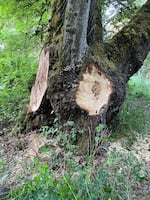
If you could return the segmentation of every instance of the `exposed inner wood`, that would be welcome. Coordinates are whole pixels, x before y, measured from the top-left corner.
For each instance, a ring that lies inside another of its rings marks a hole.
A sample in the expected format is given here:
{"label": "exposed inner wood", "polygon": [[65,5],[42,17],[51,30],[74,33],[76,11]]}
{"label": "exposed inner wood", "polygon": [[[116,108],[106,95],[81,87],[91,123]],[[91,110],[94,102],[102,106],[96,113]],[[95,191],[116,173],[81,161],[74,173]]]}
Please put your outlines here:
{"label": "exposed inner wood", "polygon": [[109,98],[112,92],[112,84],[109,79],[105,76],[104,72],[103,72],[98,69],[97,69],[95,65],[92,64],[88,66],[83,74],[83,81],[82,79],[79,83],[79,86],[76,95],[76,102],[79,107],[84,110],[88,112],[89,115],[99,115],[99,113],[102,107],[107,106],[108,102],[109,102]]}
{"label": "exposed inner wood", "polygon": [[45,51],[47,50],[43,48],[40,55],[39,60],[39,64],[37,73],[35,83],[32,88],[30,98],[30,102],[28,108],[28,112],[33,112],[37,111],[41,104],[42,100],[47,88],[48,84],[48,79],[49,61],[49,51]]}

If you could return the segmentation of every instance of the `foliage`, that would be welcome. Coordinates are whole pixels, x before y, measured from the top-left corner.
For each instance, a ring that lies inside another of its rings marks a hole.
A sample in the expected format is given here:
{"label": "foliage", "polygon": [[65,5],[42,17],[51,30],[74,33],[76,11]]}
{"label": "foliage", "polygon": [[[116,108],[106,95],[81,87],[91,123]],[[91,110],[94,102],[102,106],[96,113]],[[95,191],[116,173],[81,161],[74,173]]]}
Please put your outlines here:
{"label": "foliage", "polygon": [[43,40],[42,40],[47,29],[47,22],[50,15],[49,11],[48,6],[50,6],[50,1],[43,1],[45,0],[37,1],[18,1],[14,0],[10,1],[8,0],[4,1],[0,0],[0,23],[1,21],[0,30],[0,97],[0,120],[9,120],[14,121],[15,117],[17,116],[19,111],[22,110],[23,105],[27,104],[29,100],[29,93],[34,80],[37,66],[37,60],[40,48]]}
{"label": "foliage", "polygon": [[116,118],[110,127],[111,130],[112,128],[112,138],[113,140],[117,138],[118,139],[124,137],[126,137],[127,140],[126,147],[130,149],[131,145],[136,141],[137,135],[141,134],[141,136],[149,133],[149,110],[150,106],[149,102],[150,98],[150,82],[148,78],[149,76],[148,70],[149,64],[149,54],[146,60],[145,61],[143,68],[135,75],[130,79],[128,83],[127,90],[126,98],[125,102]]}
{"label": "foliage", "polygon": [[2,159],[0,159],[0,173],[1,175],[4,171],[4,164]]}
{"label": "foliage", "polygon": [[[55,138],[54,145],[62,148],[64,152],[66,171],[65,173],[58,177],[56,170],[59,164],[58,157],[53,154],[52,150],[46,146],[39,147],[42,153],[48,153],[51,157],[49,162],[42,162],[36,158],[31,166],[25,166],[26,172],[20,177],[24,184],[10,193],[10,199],[19,200],[51,200],[72,199],[79,200],[95,200],[99,199],[106,200],[132,200],[132,180],[144,180],[147,176],[141,172],[141,165],[132,154],[127,154],[116,152],[110,152],[103,166],[94,167],[94,159],[93,155],[88,157],[88,164],[83,168],[72,159],[75,148],[75,143],[77,138],[77,134],[83,134],[84,130],[77,130],[73,121],[69,121],[62,125],[59,122],[59,118],[56,118],[51,128],[44,126],[41,130],[41,135],[47,138]],[[34,80],[37,66],[37,58],[45,36],[48,29],[47,22],[50,16],[50,0],[24,0],[0,0],[0,97],[0,121],[5,120],[9,120],[14,121],[18,113],[29,100],[29,93]],[[118,137],[127,136],[129,142],[128,147],[130,147],[136,139],[134,132],[143,132],[145,128],[144,124],[148,117],[139,106],[136,102],[137,101],[144,105],[144,101],[148,101],[150,97],[150,84],[146,70],[141,72],[146,78],[140,75],[133,77],[129,82],[126,103],[115,121],[115,132],[113,132],[113,137]],[[122,18],[122,25],[127,23],[131,16],[137,9],[137,3],[133,0],[121,2],[125,4],[125,8],[120,5],[113,19],[112,27],[121,28],[119,23]],[[97,127],[98,134],[95,138],[95,148],[98,148],[100,142],[105,139],[100,134],[104,127],[102,124]],[[5,162],[0,158],[0,175],[4,173],[5,169]],[[108,3],[113,3],[114,7],[118,6],[118,1],[109,0],[105,2],[107,7]],[[107,22],[104,18],[104,25],[106,26]],[[32,174],[32,179],[29,179],[29,174]],[[54,168],[52,171],[51,163],[53,163]],[[149,60],[144,64],[148,66]],[[137,1],[139,6],[139,1]]]}
{"label": "foliage", "polygon": [[[6,161],[5,161],[1,158],[3,153],[3,151],[4,150],[0,149],[0,188],[3,184],[3,183],[7,177],[9,175],[5,172],[9,169],[6,168],[8,168],[6,164]],[[1,194],[0,197],[1,199]]]}
{"label": "foliage", "polygon": [[[64,199],[77,200],[95,200],[99,199],[106,200],[114,199],[119,200],[132,200],[133,195],[132,188],[136,181],[143,181],[147,179],[147,174],[142,171],[142,164],[130,153],[113,151],[108,153],[106,161],[100,166],[99,165],[95,166],[95,156],[94,154],[87,157],[87,163],[84,167],[75,159],[74,150],[74,143],[76,140],[76,135],[79,130],[75,129],[75,125],[73,121],[69,121],[60,126],[59,118],[55,118],[53,127],[44,126],[41,130],[41,135],[49,139],[54,139],[52,144],[40,147],[39,151],[44,154],[49,155],[49,159],[43,162],[40,158],[35,158],[31,165],[24,164],[25,173],[20,176],[20,182],[24,182],[22,186],[10,192],[10,199],[20,200],[25,199],[41,200],[45,199],[58,200]],[[105,128],[104,125],[100,125],[96,128],[97,132],[101,132]],[[58,150],[56,156],[52,148],[59,148],[60,155],[58,156]],[[99,144],[99,139],[98,135],[95,139],[95,144]],[[83,131],[79,134],[84,134]]]}
{"label": "foliage", "polygon": [[127,93],[129,99],[133,98],[132,99],[136,97],[138,98],[142,98],[146,100],[149,100],[150,98],[150,83],[149,79],[145,78],[141,75],[140,74],[137,76],[132,77],[130,81],[129,80],[128,88],[129,86],[128,95]]}
{"label": "foliage", "polygon": [[124,155],[126,154],[116,152],[114,153],[110,153],[105,163],[98,169],[94,171],[91,160],[88,164],[84,169],[78,166],[71,171],[62,175],[56,179],[56,175],[54,171],[50,170],[50,169],[47,163],[42,163],[37,159],[35,159],[27,174],[32,173],[34,178],[32,180],[28,180],[28,176],[24,176],[24,184],[20,188],[13,191],[10,195],[12,199],[19,200],[25,199],[36,200],[48,200],[46,199],[57,200],[65,199],[72,200],[88,200],[86,199],[96,200],[99,198],[105,200],[111,199],[126,200],[132,199],[131,188],[131,178],[137,180],[140,176],[141,165],[135,158],[132,154]]}
{"label": "foliage", "polygon": [[48,126],[43,126],[41,129],[41,135],[47,138],[55,138],[54,143],[55,143],[54,145],[62,147],[66,153],[65,156],[66,157],[71,157],[76,146],[75,145],[77,139],[77,135],[80,135],[84,133],[84,130],[81,130],[75,127],[75,125],[74,121],[68,121],[62,125],[59,122],[59,117],[58,117],[54,119],[54,121],[53,126],[49,128]]}
{"label": "foliage", "polygon": [[[29,93],[35,77],[38,59],[38,55],[45,37],[48,30],[48,20],[51,16],[50,8],[51,4],[51,0],[25,0],[27,1],[19,0],[0,0],[0,97],[0,121],[5,120],[9,120],[14,121],[19,111],[23,109],[23,106],[29,102]],[[115,10],[117,6],[118,8],[114,20],[117,19],[118,14],[121,13],[120,17],[125,18],[131,17],[132,14],[131,9],[135,4],[134,0],[120,2],[116,1],[109,0],[105,0],[105,6],[104,10],[108,9],[111,16],[111,9],[109,10],[109,5],[112,6],[113,5]],[[104,24],[110,21],[104,16]],[[135,2],[139,5],[143,4],[138,1]],[[124,12],[120,12],[121,9]],[[125,13],[124,8],[126,11]]]}
{"label": "foliage", "polygon": [[2,0],[0,0],[0,11],[2,25],[1,27],[5,26],[6,23],[12,25],[12,22],[15,23],[15,27],[16,26],[24,33],[26,33],[26,36],[31,35],[29,36],[35,35],[39,35],[43,38],[42,33],[43,31],[45,34],[47,27],[47,22],[50,17],[50,9],[51,1],[49,0],[42,0],[38,1],[34,0],[25,0],[27,1],[19,0],[6,0],[5,2]]}
{"label": "foliage", "polygon": [[[150,98],[150,80],[149,82],[150,73],[149,68],[150,70],[150,53],[149,53],[146,58],[142,67],[138,72],[138,73],[131,77],[131,78],[128,83],[129,85],[129,94],[127,94],[127,95],[132,97],[133,94],[133,97],[141,97],[146,100],[149,100]],[[142,95],[140,96],[140,92]],[[133,89],[134,91],[134,92],[132,91]],[[137,96],[135,95],[136,93],[137,95]]]}
{"label": "foliage", "polygon": [[133,16],[137,11],[145,2],[145,0],[127,0],[129,1],[124,0],[120,1],[110,0],[105,0],[104,3],[103,16],[104,34],[105,39],[109,39],[117,32],[123,27],[128,24],[128,23]]}

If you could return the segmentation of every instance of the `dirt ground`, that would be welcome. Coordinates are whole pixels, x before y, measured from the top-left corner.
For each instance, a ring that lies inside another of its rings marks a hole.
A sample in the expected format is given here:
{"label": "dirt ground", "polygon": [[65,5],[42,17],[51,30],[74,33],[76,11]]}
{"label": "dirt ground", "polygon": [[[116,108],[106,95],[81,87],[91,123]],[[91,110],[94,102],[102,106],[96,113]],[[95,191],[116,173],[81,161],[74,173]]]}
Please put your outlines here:
{"label": "dirt ground", "polygon": [[146,181],[134,181],[132,185],[133,195],[133,200],[149,200],[150,198],[150,148],[149,146],[150,142],[150,138],[148,137],[144,137],[146,138],[138,138],[138,139],[132,146],[130,150],[130,151],[123,147],[122,148],[122,143],[126,142],[123,140],[119,140],[115,142],[112,143],[109,150],[112,151],[116,150],[120,152],[125,152],[127,155],[129,152],[131,153],[136,157],[140,164],[141,162],[143,166],[142,165],[141,173],[146,175],[147,178]]}
{"label": "dirt ground", "polygon": [[[15,136],[7,132],[4,128],[4,130],[0,132],[0,159],[4,162],[5,169],[0,178],[0,186],[1,188],[9,186],[9,187],[13,188],[17,185],[22,184],[19,182],[17,182],[17,176],[24,173],[23,163],[27,163],[29,166],[35,157],[37,157],[43,162],[49,159],[49,154],[43,154],[39,151],[41,147],[48,144],[55,152],[57,155],[63,152],[60,147],[54,145],[54,139],[48,139],[41,137],[38,131],[34,131],[29,133],[25,135]],[[132,188],[134,193],[134,200],[150,200],[150,148],[148,144],[150,144],[150,138],[146,136],[145,138],[139,138],[132,146],[130,150],[135,156],[143,165],[142,170],[147,176],[147,180],[139,182],[139,181],[135,182]],[[123,147],[124,139],[111,143],[109,147],[109,151],[116,151],[128,153],[130,151]],[[77,157],[78,163],[82,158],[82,165],[86,164],[85,161],[82,157]],[[102,156],[100,159],[103,163],[105,160],[105,156],[102,160]]]}

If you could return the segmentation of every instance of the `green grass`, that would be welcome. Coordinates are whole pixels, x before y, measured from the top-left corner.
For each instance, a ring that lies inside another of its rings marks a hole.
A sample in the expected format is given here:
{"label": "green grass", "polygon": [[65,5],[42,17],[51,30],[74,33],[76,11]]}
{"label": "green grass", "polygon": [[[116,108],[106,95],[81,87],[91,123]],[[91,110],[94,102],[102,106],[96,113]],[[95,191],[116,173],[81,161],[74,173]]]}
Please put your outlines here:
{"label": "green grass", "polygon": [[[62,147],[65,151],[65,154],[71,153],[71,156],[65,156],[65,160],[60,161],[65,163],[65,173],[57,174],[57,170],[52,170],[51,165],[52,161],[58,167],[59,165],[64,166],[64,164],[59,162],[54,153],[47,147],[43,145],[40,149],[41,153],[49,153],[50,158],[49,162],[44,163],[37,159],[35,159],[32,165],[28,166],[28,171],[23,174],[20,180],[23,180],[24,184],[10,193],[10,199],[17,200],[66,200],[96,200],[100,199],[105,200],[133,200],[133,192],[132,187],[135,183],[147,180],[147,174],[142,172],[142,165],[133,154],[114,151],[109,153],[106,160],[102,165],[95,168],[93,164],[94,160],[94,156],[89,156],[87,164],[83,169],[73,158],[74,143],[77,132],[74,128],[74,121],[69,121],[63,125],[59,126],[59,119],[56,117],[53,127],[49,128],[46,126],[42,128],[41,135],[45,137],[56,137],[55,144]],[[136,134],[132,134],[141,131],[144,129],[144,115],[140,107],[135,103],[134,98],[132,99],[127,96],[127,100],[124,106],[115,122],[116,131],[112,136],[117,139],[119,131],[121,137],[128,137],[128,148],[136,141]],[[29,179],[29,172],[33,175],[33,180]],[[143,101],[144,95],[142,98],[142,103]]]}
{"label": "green grass", "polygon": [[150,80],[145,78],[145,80],[141,75],[137,75],[132,77],[128,84],[127,91],[126,99],[119,113],[112,123],[110,127],[112,131],[112,139],[114,140],[125,137],[128,141],[130,145],[129,146],[133,144],[136,140],[137,139],[137,135],[149,135],[150,123],[149,123],[150,97]]}
{"label": "green grass", "polygon": [[[136,180],[141,178],[140,170],[142,166],[136,159],[132,154],[125,154],[117,152],[109,153],[109,154],[105,163],[100,167],[94,170],[93,165],[93,159],[91,158],[89,163],[84,169],[79,166],[75,167],[73,170],[61,175],[59,178],[56,178],[56,172],[51,170],[50,169],[47,163],[42,163],[36,158],[28,171],[24,177],[24,184],[19,188],[10,193],[10,198],[16,200],[67,200],[95,200],[99,199],[106,200],[110,199],[121,200],[132,200],[132,183],[131,179]],[[34,178],[32,180],[28,180],[29,172],[34,174]]]}
{"label": "green grass", "polygon": [[[56,178],[57,174],[57,170],[51,170],[51,164],[57,166],[56,169],[58,169],[60,165],[63,165],[55,154],[53,150],[46,146],[40,147],[39,151],[43,154],[49,154],[49,161],[44,163],[36,158],[30,166],[25,166],[25,172],[20,177],[20,183],[24,183],[21,186],[12,191],[9,195],[8,199],[13,200],[74,200],[96,200],[100,199],[105,200],[132,200],[132,184],[136,181],[144,181],[147,175],[141,172],[142,164],[138,162],[136,158],[132,154],[128,153],[110,152],[104,164],[95,169],[93,164],[94,160],[94,156],[88,157],[88,164],[83,168],[73,159],[74,151],[76,148],[75,143],[77,134],[83,134],[84,130],[76,130],[75,125],[73,121],[69,121],[62,125],[59,124],[59,118],[54,119],[53,127],[44,126],[41,130],[41,136],[48,138],[55,138],[55,142],[54,146],[58,146],[62,148],[65,153],[63,162],[65,162],[65,173]],[[149,113],[148,111],[150,107],[149,101],[150,97],[150,81],[145,78],[144,81],[142,76],[134,76],[128,83],[126,100],[118,115],[111,126],[112,134],[111,139],[114,140],[121,138],[126,138],[126,148],[130,150],[131,147],[137,139],[137,135],[139,134],[143,135],[148,134],[150,128],[149,119]],[[19,92],[22,88],[19,84],[21,80],[19,79],[16,80],[14,74],[14,80],[12,88],[15,88],[9,94],[7,90],[2,88],[0,92],[4,96],[1,100],[1,109],[6,111],[6,118],[8,118],[16,115],[16,106],[7,104],[11,102],[4,102],[4,99],[9,99],[11,94],[11,100],[17,103],[20,98],[18,94],[23,95]],[[5,174],[5,168],[3,160],[0,160],[0,175]],[[19,106],[23,105],[23,102],[26,101],[27,96],[27,92],[23,101],[19,102]],[[101,130],[102,126],[98,126],[96,130]],[[31,78],[27,77],[26,76],[25,83]],[[9,80],[5,82],[8,86]],[[15,113],[11,112],[13,108]],[[94,138],[98,140],[99,142],[99,138]],[[34,177],[32,179],[28,177]]]}
{"label": "green grass", "polygon": [[[49,154],[49,161],[43,162],[36,158],[31,165],[27,166],[27,165],[24,166],[25,172],[20,177],[20,183],[24,183],[21,186],[12,191],[9,195],[8,199],[13,200],[81,200],[99,200],[97,199],[106,200],[133,200],[133,194],[132,187],[136,181],[144,181],[147,179],[147,175],[142,173],[142,164],[130,153],[123,153],[115,151],[108,153],[106,161],[100,166],[94,167],[94,156],[87,157],[87,165],[83,168],[74,158],[74,153],[76,137],[79,131],[75,129],[75,125],[73,121],[69,121],[62,125],[58,124],[60,119],[56,118],[52,128],[45,126],[41,129],[41,136],[48,138],[55,138],[54,147],[61,147],[64,152],[64,158],[60,160],[55,154],[51,147],[45,146],[41,146],[39,150],[43,154]],[[141,77],[134,78],[129,82],[126,100],[119,114],[115,120],[112,127],[112,139],[115,140],[121,137],[126,137],[128,140],[128,150],[137,139],[137,134],[147,134],[149,125],[148,120],[148,104],[149,96],[147,92],[149,89],[149,81],[147,80],[142,82]],[[57,171],[62,166],[62,171],[61,173]],[[56,168],[52,170],[52,164],[56,166]],[[83,131],[79,133],[83,135]],[[62,173],[64,169],[65,173]]]}
{"label": "green grass", "polygon": [[[30,67],[25,64],[23,65],[25,66],[20,69],[16,69],[10,70],[8,69],[5,73],[3,78],[0,78],[1,83],[0,96],[1,96],[0,101],[0,121],[15,121],[16,117],[17,117],[20,110],[23,110],[23,107],[27,104],[29,103],[30,89],[29,89],[34,81],[32,77],[34,75],[35,71],[35,64]],[[33,82],[30,84],[31,80]],[[1,74],[1,70],[0,72]]]}
{"label": "green grass", "polygon": [[144,77],[141,75],[137,75],[133,76],[129,81],[128,84],[127,97],[128,99],[133,98],[131,99],[140,98],[147,100],[150,100],[150,81],[149,79]]}

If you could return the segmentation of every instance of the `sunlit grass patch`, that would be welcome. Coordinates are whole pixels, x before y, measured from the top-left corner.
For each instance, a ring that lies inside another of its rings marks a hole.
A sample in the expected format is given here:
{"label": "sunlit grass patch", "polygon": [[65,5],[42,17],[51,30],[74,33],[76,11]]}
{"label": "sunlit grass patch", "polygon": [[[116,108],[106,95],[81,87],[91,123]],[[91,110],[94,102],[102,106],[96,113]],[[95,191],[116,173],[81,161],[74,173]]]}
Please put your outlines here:
{"label": "sunlit grass patch", "polygon": [[134,76],[130,79],[128,83],[127,98],[142,98],[146,100],[150,99],[150,81],[149,79],[144,77],[140,75],[135,75],[137,76]]}

